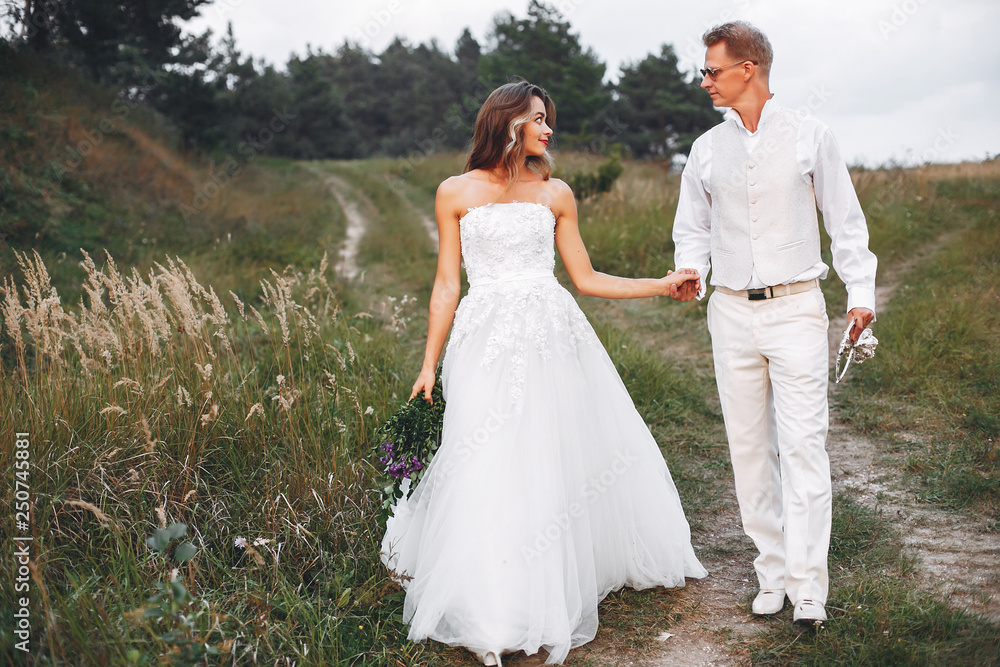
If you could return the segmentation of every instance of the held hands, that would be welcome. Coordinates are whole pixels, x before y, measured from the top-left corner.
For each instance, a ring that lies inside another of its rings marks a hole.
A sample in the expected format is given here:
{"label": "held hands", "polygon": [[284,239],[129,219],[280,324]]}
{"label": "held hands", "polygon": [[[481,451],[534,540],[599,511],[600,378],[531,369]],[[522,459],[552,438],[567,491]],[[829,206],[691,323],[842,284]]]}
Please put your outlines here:
{"label": "held hands", "polygon": [[422,369],[412,389],[412,392],[409,398],[412,399],[422,392],[426,401],[433,403],[432,392],[436,378],[434,370]]}
{"label": "held hands", "polygon": [[850,320],[852,324],[850,331],[850,336],[852,343],[856,343],[861,333],[874,319],[874,312],[866,308],[857,307],[850,310],[848,314]]}
{"label": "held hands", "polygon": [[676,301],[688,301],[697,296],[700,290],[700,278],[698,272],[693,269],[680,269],[677,271],[669,271],[666,277],[662,279],[668,287],[668,291],[664,292]]}

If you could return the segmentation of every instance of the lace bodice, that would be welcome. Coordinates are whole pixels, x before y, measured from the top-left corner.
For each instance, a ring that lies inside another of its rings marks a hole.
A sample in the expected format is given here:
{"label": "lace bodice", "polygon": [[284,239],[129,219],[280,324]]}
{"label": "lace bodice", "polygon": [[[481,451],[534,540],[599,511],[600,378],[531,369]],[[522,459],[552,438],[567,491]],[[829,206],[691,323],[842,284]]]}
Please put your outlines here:
{"label": "lace bodice", "polygon": [[460,221],[460,234],[463,257],[470,285],[474,285],[520,275],[524,272],[552,274],[554,267],[554,239],[555,217],[547,205],[530,202],[510,202],[473,207]]}
{"label": "lace bodice", "polygon": [[[462,364],[474,363],[487,370],[500,360],[507,370],[508,394],[515,411],[521,408],[526,364],[546,362],[573,352],[580,345],[600,345],[599,340],[571,295],[559,283],[554,275],[554,239],[555,217],[547,205],[529,202],[512,202],[471,208],[460,222],[461,245],[470,288],[457,309],[446,355],[446,367],[453,355],[467,349]],[[449,383],[445,380],[446,400]]]}

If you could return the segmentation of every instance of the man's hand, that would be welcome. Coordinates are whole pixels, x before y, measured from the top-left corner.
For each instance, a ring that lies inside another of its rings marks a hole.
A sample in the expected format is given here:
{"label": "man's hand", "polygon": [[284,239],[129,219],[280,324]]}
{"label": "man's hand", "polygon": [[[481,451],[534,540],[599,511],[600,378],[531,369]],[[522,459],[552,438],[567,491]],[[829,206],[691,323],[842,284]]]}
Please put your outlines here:
{"label": "man's hand", "polygon": [[852,325],[850,332],[850,336],[852,343],[856,343],[861,333],[874,319],[874,312],[866,308],[857,307],[850,310],[848,314]]}
{"label": "man's hand", "polygon": [[[680,269],[678,273],[689,275],[692,277],[679,285],[671,285],[670,292],[670,296],[675,300],[685,302],[690,300],[696,297],[700,290],[700,278],[698,272],[692,269]],[[668,271],[668,276],[674,273],[673,271]]]}

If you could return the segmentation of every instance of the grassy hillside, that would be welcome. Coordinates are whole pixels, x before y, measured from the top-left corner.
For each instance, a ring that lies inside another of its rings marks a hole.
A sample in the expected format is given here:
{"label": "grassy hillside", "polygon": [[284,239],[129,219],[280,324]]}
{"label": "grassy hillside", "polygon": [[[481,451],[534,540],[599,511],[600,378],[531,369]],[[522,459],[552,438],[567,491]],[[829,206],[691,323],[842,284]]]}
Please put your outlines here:
{"label": "grassy hillside", "polygon": [[0,51],[0,275],[16,274],[14,251],[35,250],[46,262],[54,283],[69,303],[78,300],[83,277],[81,248],[102,263],[105,248],[122,264],[144,272],[166,256],[183,253],[189,265],[223,291],[232,289],[245,298],[259,293],[254,277],[264,268],[317,263],[325,251],[335,247],[344,233],[341,213],[320,182],[295,163],[268,158],[266,150],[240,143],[215,156],[194,156],[177,145],[175,133],[155,112],[92,84],[76,72],[46,62],[30,54]]}

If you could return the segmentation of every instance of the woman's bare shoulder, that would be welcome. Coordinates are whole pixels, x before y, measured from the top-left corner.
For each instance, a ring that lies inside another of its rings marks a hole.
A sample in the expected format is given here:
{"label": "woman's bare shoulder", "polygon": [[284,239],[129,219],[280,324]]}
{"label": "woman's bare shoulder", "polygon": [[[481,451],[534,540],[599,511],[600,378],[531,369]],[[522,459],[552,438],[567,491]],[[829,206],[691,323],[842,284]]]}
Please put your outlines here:
{"label": "woman's bare shoulder", "polygon": [[575,215],[576,209],[574,194],[570,186],[560,179],[556,178],[549,178],[545,183],[545,187],[548,203],[554,214],[557,220],[565,215]]}
{"label": "woman's bare shoulder", "polygon": [[558,178],[550,177],[546,182],[547,187],[552,196],[559,197],[571,196],[573,195],[571,187],[564,181]]}
{"label": "woman's bare shoulder", "polygon": [[450,198],[460,198],[474,192],[482,187],[484,179],[474,172],[467,172],[462,174],[452,176],[441,182],[438,188],[438,195]]}

